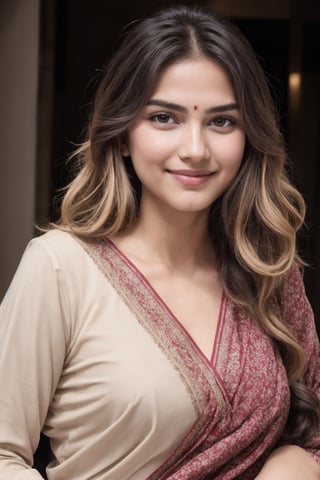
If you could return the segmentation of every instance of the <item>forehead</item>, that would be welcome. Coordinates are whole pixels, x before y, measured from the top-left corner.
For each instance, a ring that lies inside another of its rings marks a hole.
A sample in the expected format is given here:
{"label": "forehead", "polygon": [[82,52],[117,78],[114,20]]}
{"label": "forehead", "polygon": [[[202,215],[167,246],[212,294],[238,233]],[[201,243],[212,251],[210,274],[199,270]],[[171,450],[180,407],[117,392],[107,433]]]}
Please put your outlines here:
{"label": "forehead", "polygon": [[235,95],[228,75],[220,64],[210,59],[203,57],[198,58],[183,60],[172,64],[165,68],[159,76],[151,98],[157,97],[163,97],[167,100],[178,101],[179,99],[186,102],[191,101],[198,105],[201,101],[208,102],[225,101],[230,102],[235,101]]}

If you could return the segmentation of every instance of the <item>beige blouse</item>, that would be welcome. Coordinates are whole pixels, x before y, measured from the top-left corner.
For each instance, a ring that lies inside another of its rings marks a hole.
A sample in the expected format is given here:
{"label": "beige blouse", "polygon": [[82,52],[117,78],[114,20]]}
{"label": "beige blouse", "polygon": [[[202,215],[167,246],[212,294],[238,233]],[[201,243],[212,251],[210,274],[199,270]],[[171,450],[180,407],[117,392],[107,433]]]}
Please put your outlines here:
{"label": "beige blouse", "polygon": [[53,480],[108,480],[141,480],[147,477],[169,454],[195,420],[196,412],[186,391],[186,386],[161,350],[154,347],[153,341],[118,294],[77,241],[69,235],[58,231],[54,231],[32,241],[27,250],[1,308],[0,333],[0,480],[27,480],[42,478],[36,471],[30,469],[41,430],[52,439],[51,446],[56,460],[48,469],[48,479]]}
{"label": "beige blouse", "polygon": [[[41,430],[49,437],[54,459],[47,469],[48,480],[183,480],[211,478],[227,480],[236,478],[253,479],[266,457],[277,445],[285,426],[289,405],[289,393],[286,375],[280,357],[273,344],[248,317],[241,315],[227,299],[223,298],[216,338],[211,361],[206,358],[141,273],[108,241],[95,244],[87,244],[62,231],[52,231],[30,242],[0,310],[0,480],[29,480],[42,478],[31,466]],[[301,289],[301,279],[295,271],[288,281],[282,307],[285,317],[292,319],[291,309],[300,309],[301,320],[308,318],[308,328],[301,333],[301,340],[309,354],[306,382],[319,389],[318,346],[310,308]],[[319,437],[306,446],[316,459],[320,456]]]}

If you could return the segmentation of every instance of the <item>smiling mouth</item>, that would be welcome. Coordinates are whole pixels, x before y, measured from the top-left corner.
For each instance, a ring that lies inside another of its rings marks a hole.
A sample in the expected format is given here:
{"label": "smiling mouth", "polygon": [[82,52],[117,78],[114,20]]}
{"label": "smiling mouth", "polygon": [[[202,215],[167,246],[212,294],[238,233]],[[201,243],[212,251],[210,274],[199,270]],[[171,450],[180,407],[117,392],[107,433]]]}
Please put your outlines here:
{"label": "smiling mouth", "polygon": [[202,184],[206,182],[214,173],[206,170],[166,170],[171,175],[181,184],[188,186],[197,186]]}
{"label": "smiling mouth", "polygon": [[213,172],[205,170],[167,170],[167,172],[171,174],[180,176],[197,178],[200,177],[207,177],[213,175]]}

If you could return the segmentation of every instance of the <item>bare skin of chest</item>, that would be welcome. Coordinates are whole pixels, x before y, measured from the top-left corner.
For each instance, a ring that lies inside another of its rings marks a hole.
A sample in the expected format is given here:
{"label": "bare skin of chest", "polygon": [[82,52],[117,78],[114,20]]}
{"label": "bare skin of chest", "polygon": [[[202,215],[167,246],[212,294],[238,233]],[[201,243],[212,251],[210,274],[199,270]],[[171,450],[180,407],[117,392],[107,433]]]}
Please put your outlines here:
{"label": "bare skin of chest", "polygon": [[153,287],[175,316],[187,331],[204,355],[210,360],[212,355],[213,346],[218,322],[221,302],[222,290],[218,277],[215,271],[198,272],[192,277],[165,272],[158,269],[147,269],[150,271],[145,272],[146,276]]}
{"label": "bare skin of chest", "polygon": [[[180,240],[184,238],[190,239],[187,234],[179,236],[172,234],[174,240],[165,238],[160,241],[147,241],[150,232],[150,228],[143,232],[135,231],[129,234],[119,234],[112,238],[119,249],[132,261],[135,266],[145,277],[172,313],[192,338],[204,355],[211,360],[222,300],[222,285],[216,266],[216,260],[211,242],[201,237],[193,246],[189,240],[184,243]],[[171,248],[163,248],[163,245],[171,245]],[[191,238],[196,238],[195,229]],[[165,231],[161,227],[161,232]]]}

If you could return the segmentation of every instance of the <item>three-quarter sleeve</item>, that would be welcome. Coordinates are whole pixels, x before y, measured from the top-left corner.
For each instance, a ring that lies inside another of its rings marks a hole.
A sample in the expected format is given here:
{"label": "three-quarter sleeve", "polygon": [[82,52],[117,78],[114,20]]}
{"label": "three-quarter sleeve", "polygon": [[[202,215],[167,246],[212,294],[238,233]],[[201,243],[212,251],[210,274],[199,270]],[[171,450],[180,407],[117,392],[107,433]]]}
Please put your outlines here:
{"label": "three-quarter sleeve", "polygon": [[[295,264],[285,278],[283,285],[281,299],[281,312],[284,320],[304,349],[306,358],[306,363],[303,377],[303,381],[307,385],[320,397],[320,352],[319,339],[317,334],[314,316],[313,312],[305,292],[302,274],[297,264]],[[320,461],[320,432],[318,432],[305,447],[319,463]]]}
{"label": "three-quarter sleeve", "polygon": [[39,241],[35,239],[28,246],[23,256],[17,271],[0,307],[0,480],[29,480],[42,478],[38,472],[32,468],[33,454],[37,447],[41,431],[45,421],[48,409],[63,367],[68,335],[66,320],[68,316],[68,305],[63,274],[53,257]]}

